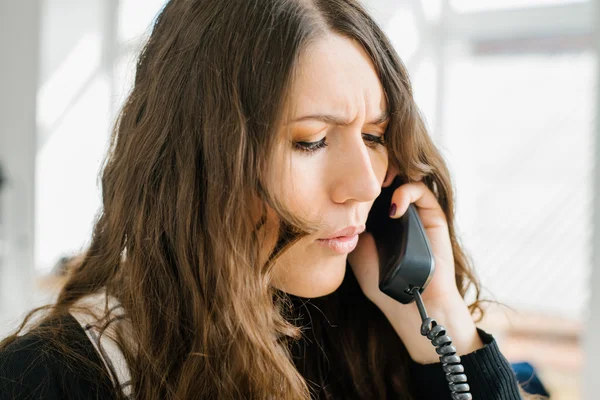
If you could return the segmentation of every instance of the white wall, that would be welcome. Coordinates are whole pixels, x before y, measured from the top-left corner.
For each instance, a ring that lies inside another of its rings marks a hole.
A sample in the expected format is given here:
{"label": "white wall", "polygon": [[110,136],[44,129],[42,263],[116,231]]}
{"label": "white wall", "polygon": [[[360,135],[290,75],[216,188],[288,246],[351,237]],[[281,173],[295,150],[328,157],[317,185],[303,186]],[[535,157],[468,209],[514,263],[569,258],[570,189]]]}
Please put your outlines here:
{"label": "white wall", "polygon": [[34,263],[37,270],[47,272],[61,256],[76,252],[82,249],[90,235],[93,220],[100,203],[100,198],[96,178],[106,146],[110,125],[109,105],[110,89],[109,71],[106,67],[105,48],[112,35],[107,35],[105,11],[112,2],[99,0],[44,0],[42,23],[41,79],[38,96],[38,131],[36,179],[35,225],[36,239],[34,247]]}
{"label": "white wall", "polygon": [[34,227],[33,211],[34,207],[34,185],[36,129],[36,93],[38,81],[39,49],[39,23],[40,11],[38,1],[0,1],[0,161],[3,165],[9,181],[6,188],[0,195],[0,239],[5,242],[0,251],[0,317],[13,316],[21,312],[27,307],[32,290]]}

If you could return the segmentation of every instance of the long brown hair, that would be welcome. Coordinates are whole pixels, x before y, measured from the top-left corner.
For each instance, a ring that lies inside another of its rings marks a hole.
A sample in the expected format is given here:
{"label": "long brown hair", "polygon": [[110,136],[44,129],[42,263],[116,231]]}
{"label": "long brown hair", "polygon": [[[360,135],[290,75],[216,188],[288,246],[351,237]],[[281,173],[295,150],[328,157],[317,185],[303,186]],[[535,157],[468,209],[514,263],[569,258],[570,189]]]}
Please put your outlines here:
{"label": "long brown hair", "polygon": [[[409,182],[421,179],[434,191],[447,217],[456,267],[456,282],[463,296],[470,284],[479,300],[479,284],[455,235],[453,189],[445,162],[432,142],[413,99],[408,73],[386,36],[356,0],[170,0],[159,15],[138,60],[134,86],[117,119],[101,179],[103,206],[95,225],[92,240],[82,262],[71,273],[46,319],[63,316],[78,299],[104,288],[121,301],[131,321],[131,348],[124,339],[121,344],[130,368],[135,396],[142,399],[190,398],[225,399],[336,399],[413,398],[407,368],[409,355],[385,316],[363,295],[349,267],[342,286],[331,295],[309,300],[281,293],[269,285],[270,273],[277,257],[312,229],[307,221],[299,220],[277,201],[276,190],[266,184],[278,142],[277,127],[287,100],[299,57],[310,42],[330,32],[359,42],[370,56],[387,96],[391,118],[385,135],[391,162]],[[281,221],[280,238],[270,260],[261,266],[259,252],[263,239],[257,232],[256,204],[265,213],[268,208],[275,210]],[[469,308],[481,311],[478,300]],[[16,334],[4,341],[3,347],[15,339]]]}

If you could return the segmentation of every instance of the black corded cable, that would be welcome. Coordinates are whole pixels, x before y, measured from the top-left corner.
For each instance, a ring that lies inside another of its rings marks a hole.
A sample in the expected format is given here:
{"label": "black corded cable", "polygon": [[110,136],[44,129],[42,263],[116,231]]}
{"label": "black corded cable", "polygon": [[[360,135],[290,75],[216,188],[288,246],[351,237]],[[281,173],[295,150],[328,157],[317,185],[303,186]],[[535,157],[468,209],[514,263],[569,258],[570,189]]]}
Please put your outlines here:
{"label": "black corded cable", "polygon": [[444,372],[445,372],[451,394],[452,400],[471,400],[472,396],[470,392],[470,388],[467,382],[467,377],[464,373],[464,368],[459,357],[456,353],[456,349],[452,344],[451,337],[447,335],[446,329],[432,318],[428,317],[427,313],[420,294],[420,288],[414,287],[410,290],[415,299],[422,321],[421,330],[421,334],[430,340],[440,358]]}

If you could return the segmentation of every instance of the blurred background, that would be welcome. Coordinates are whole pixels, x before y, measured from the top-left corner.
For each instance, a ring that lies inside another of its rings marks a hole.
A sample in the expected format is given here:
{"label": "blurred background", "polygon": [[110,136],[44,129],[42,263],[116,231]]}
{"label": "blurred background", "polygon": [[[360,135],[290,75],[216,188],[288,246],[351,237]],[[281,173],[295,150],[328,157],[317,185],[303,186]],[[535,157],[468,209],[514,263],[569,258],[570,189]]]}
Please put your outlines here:
{"label": "blurred background", "polygon": [[[493,333],[511,363],[529,362],[553,399],[594,399],[593,360],[600,358],[600,345],[595,344],[593,331],[600,330],[600,300],[593,295],[600,290],[600,277],[592,272],[599,262],[594,250],[599,247],[600,217],[593,213],[599,201],[594,169],[600,155],[597,140],[598,91],[600,35],[592,28],[598,25],[598,4],[593,0],[366,0],[362,1],[390,37],[409,70],[417,100],[434,139],[448,161],[455,184],[458,232],[476,267],[484,287],[483,297],[501,302],[506,306],[491,305],[480,326]],[[136,56],[165,0],[0,0],[0,337],[10,331],[28,308],[49,301],[56,291],[62,268],[87,245],[100,201],[98,175],[115,115],[132,85]]]}

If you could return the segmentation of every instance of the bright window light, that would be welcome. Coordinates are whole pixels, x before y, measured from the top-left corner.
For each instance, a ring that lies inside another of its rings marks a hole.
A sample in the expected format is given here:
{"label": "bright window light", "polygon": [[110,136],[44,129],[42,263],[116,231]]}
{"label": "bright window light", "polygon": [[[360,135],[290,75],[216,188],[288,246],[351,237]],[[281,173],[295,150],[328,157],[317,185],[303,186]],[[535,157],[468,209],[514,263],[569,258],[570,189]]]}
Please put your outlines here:
{"label": "bright window light", "polygon": [[469,12],[484,11],[517,8],[524,8],[540,6],[560,5],[574,3],[583,3],[589,0],[488,0],[484,1],[478,0],[450,0],[450,5],[458,12]]}
{"label": "bright window light", "polygon": [[119,2],[118,32],[119,42],[125,42],[139,38],[150,33],[153,22],[158,13],[166,2],[165,0],[123,0]]}
{"label": "bright window light", "polygon": [[414,16],[410,9],[398,8],[390,19],[386,26],[386,32],[396,50],[402,59],[407,63],[417,50],[419,43],[419,35]]}

